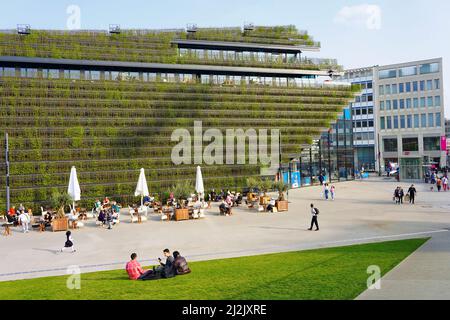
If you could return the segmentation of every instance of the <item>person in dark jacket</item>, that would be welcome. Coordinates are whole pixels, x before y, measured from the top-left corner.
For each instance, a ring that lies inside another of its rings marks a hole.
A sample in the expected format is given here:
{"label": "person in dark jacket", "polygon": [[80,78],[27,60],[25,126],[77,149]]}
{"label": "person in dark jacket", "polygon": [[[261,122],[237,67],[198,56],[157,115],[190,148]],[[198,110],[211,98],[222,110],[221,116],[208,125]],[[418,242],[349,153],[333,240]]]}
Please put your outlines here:
{"label": "person in dark jacket", "polygon": [[403,199],[405,195],[404,192],[403,188],[400,187],[399,192],[399,204],[403,204]]}
{"label": "person in dark jacket", "polygon": [[174,266],[174,257],[170,254],[170,250],[169,249],[165,249],[164,248],[163,253],[166,258],[166,262],[164,264],[159,257],[158,259],[160,266],[155,270],[160,271],[161,271],[163,279],[164,278],[169,278],[175,276],[176,272]]}
{"label": "person in dark jacket", "polygon": [[408,193],[410,198],[410,202],[411,204],[415,204],[415,197],[417,193],[417,191],[414,185],[411,185],[411,186],[408,191]]}
{"label": "person in dark jacket", "polygon": [[180,255],[181,254],[177,251],[175,251],[173,252],[174,262],[174,268],[177,275],[184,275],[190,273],[192,272],[188,266],[186,259]]}

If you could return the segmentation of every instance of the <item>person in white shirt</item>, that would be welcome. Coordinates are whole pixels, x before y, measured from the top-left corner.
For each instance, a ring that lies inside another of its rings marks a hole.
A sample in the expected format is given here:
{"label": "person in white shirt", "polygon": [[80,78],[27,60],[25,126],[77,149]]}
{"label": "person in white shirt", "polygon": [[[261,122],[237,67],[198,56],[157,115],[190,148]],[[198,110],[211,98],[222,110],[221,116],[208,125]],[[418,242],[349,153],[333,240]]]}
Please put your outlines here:
{"label": "person in white shirt", "polygon": [[22,211],[22,212],[19,216],[19,220],[22,226],[24,234],[29,232],[29,224],[31,220],[30,216],[31,212],[31,210],[30,208],[28,212]]}
{"label": "person in white shirt", "polygon": [[312,204],[310,205],[311,209],[311,213],[312,217],[311,224],[310,228],[308,230],[312,231],[314,224],[316,227],[315,231],[319,231],[319,227],[317,217],[319,213],[318,209],[313,206],[315,205]]}
{"label": "person in white shirt", "polygon": [[267,207],[267,211],[269,212],[273,212],[273,208],[274,208],[276,203],[274,198],[272,198],[269,202],[268,206]]}

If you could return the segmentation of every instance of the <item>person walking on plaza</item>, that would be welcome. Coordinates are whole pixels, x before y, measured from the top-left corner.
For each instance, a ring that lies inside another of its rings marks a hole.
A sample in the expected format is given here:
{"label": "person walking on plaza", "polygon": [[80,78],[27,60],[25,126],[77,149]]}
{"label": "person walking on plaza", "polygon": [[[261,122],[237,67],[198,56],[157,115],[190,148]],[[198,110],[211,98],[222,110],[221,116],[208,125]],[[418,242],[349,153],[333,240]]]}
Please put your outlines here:
{"label": "person walking on plaza", "polygon": [[442,181],[443,191],[446,192],[448,188],[448,183],[449,181],[447,177],[445,175],[442,179]]}
{"label": "person walking on plaza", "polygon": [[334,202],[335,198],[335,187],[333,184],[330,189],[331,198]]}
{"label": "person walking on plaza", "polygon": [[439,178],[437,178],[436,184],[438,192],[440,192],[442,187],[442,180]]}
{"label": "person walking on plaza", "polygon": [[324,187],[324,190],[325,200],[328,200],[329,198],[329,194],[330,190],[329,192],[329,187],[327,183],[326,183]]}
{"label": "person walking on plaza", "polygon": [[66,234],[66,241],[63,248],[60,249],[60,252],[63,252],[64,250],[69,249],[72,253],[76,251],[74,248],[74,246],[73,239],[71,235],[71,231],[67,231]]}
{"label": "person walking on plaza", "polygon": [[394,199],[396,204],[400,204],[400,200],[399,195],[400,187],[397,187],[394,192]]}
{"label": "person walking on plaza", "polygon": [[399,204],[403,204],[403,202],[405,194],[403,188],[399,187]]}
{"label": "person walking on plaza", "polygon": [[415,204],[415,197],[417,193],[417,191],[414,185],[410,185],[412,186],[408,189],[409,199],[410,204]]}
{"label": "person walking on plaza", "polygon": [[[28,213],[23,210],[19,216],[19,218],[18,218],[22,226],[24,234],[29,232],[29,224],[31,221],[31,219],[29,213]],[[31,209],[28,211],[31,212]]]}
{"label": "person walking on plaza", "polygon": [[310,228],[308,230],[312,231],[314,224],[316,227],[315,231],[319,231],[318,218],[319,210],[313,206],[315,205],[313,204],[310,205],[311,209],[311,213],[312,217],[311,224]]}

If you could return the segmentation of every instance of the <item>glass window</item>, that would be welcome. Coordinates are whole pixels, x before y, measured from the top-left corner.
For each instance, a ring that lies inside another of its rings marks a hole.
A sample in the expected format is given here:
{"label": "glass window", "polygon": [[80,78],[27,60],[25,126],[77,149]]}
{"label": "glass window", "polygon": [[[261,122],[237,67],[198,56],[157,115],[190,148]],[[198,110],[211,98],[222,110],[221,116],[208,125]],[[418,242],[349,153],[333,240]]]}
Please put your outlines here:
{"label": "glass window", "polygon": [[384,101],[380,101],[380,110],[384,110],[385,106],[385,105]]}
{"label": "glass window", "polygon": [[373,107],[369,107],[368,110],[368,114],[371,115],[373,114]]}
{"label": "glass window", "polygon": [[438,90],[440,89],[440,80],[439,79],[435,79],[435,89]]}
{"label": "glass window", "polygon": [[391,102],[392,101],[388,100],[386,102],[386,110],[391,110]]}
{"label": "glass window", "polygon": [[406,109],[411,109],[412,107],[412,101],[409,97],[407,100],[406,98]]}
{"label": "glass window", "polygon": [[370,128],[374,127],[374,121],[373,120],[369,120],[368,123],[368,127],[372,127]]}
{"label": "glass window", "polygon": [[417,67],[415,66],[409,66],[411,67],[407,67],[401,68],[399,70],[399,77],[403,77],[417,75]]}
{"label": "glass window", "polygon": [[384,79],[393,78],[397,77],[397,70],[395,69],[391,69],[389,70],[380,70],[379,73],[379,79]]}
{"label": "glass window", "polygon": [[419,147],[418,138],[403,138],[402,141],[403,151],[411,152],[415,152],[419,151]]}
{"label": "glass window", "polygon": [[363,115],[367,115],[367,109],[366,108],[362,108],[361,110],[361,114]]}
{"label": "glass window", "polygon": [[400,107],[400,109],[404,109],[405,107],[405,100],[404,99],[400,99],[399,101]]}
{"label": "glass window", "polygon": [[432,128],[433,126],[434,128],[434,115],[433,113],[429,113],[428,116],[428,127]]}
{"label": "glass window", "polygon": [[394,116],[393,119],[393,125],[394,129],[398,129],[399,127],[399,125],[398,116]]}
{"label": "glass window", "polygon": [[420,126],[419,118],[419,114],[414,114],[414,128],[419,128]]}
{"label": "glass window", "polygon": [[420,73],[423,74],[434,73],[439,72],[439,64],[437,63],[432,63],[430,64],[426,64],[420,65]]}
{"label": "glass window", "polygon": [[397,84],[392,84],[392,91],[391,89],[392,93],[393,94],[397,94],[398,93],[398,89]]}
{"label": "glass window", "polygon": [[381,130],[385,130],[385,117],[380,117],[380,128]]}
{"label": "glass window", "polygon": [[424,137],[423,140],[424,147],[424,151],[440,151],[440,137]]}
{"label": "glass window", "polygon": [[433,96],[432,98],[431,96],[427,98],[427,106],[429,107],[433,107]]}
{"label": "glass window", "polygon": [[405,86],[406,88],[406,92],[411,92],[411,82],[406,82]]}
{"label": "glass window", "polygon": [[425,108],[426,106],[426,101],[425,97],[421,97],[420,100],[420,106],[421,108]]}
{"label": "glass window", "polygon": [[399,86],[399,93],[403,93],[404,91],[404,83],[400,83]]}
{"label": "glass window", "polygon": [[427,89],[428,91],[433,90],[433,85],[432,80],[427,80]]}
{"label": "glass window", "polygon": [[386,128],[388,129],[392,129],[392,125],[391,116],[387,116],[386,119]]}
{"label": "glass window", "polygon": [[421,126],[422,128],[426,128],[427,126],[427,121],[426,114],[421,114]]}
{"label": "glass window", "polygon": [[397,152],[398,150],[398,140],[394,138],[395,139],[390,139],[386,138],[384,139],[383,140],[384,152]]}
{"label": "glass window", "polygon": [[440,107],[441,105],[441,97],[439,96],[435,96],[435,105],[436,107]]}
{"label": "glass window", "polygon": [[59,77],[59,70],[55,69],[49,69],[48,72],[48,77],[52,79],[58,79]]}
{"label": "glass window", "polygon": [[412,128],[412,115],[407,115],[407,128]]}
{"label": "glass window", "polygon": [[393,110],[397,110],[398,108],[398,100],[396,99],[394,100],[392,100],[392,102]]}
{"label": "glass window", "polygon": [[391,94],[391,86],[390,85],[386,85],[385,88],[385,93],[387,94]]}
{"label": "glass window", "polygon": [[435,119],[436,123],[436,127],[441,127],[442,123],[441,122],[441,113],[436,113],[436,117]]}
{"label": "glass window", "polygon": [[421,81],[420,82],[420,91],[425,91],[425,81],[423,80]]}
{"label": "glass window", "polygon": [[418,98],[414,98],[413,101],[413,106],[414,108],[418,108],[419,106],[419,99]]}
{"label": "glass window", "polygon": [[355,109],[355,115],[361,115],[361,110],[362,109],[359,108]]}
{"label": "glass window", "polygon": [[379,87],[379,93],[380,95],[384,95],[384,87],[385,86],[381,85]]}
{"label": "glass window", "polygon": [[415,81],[413,83],[413,91],[416,92],[418,91],[418,83],[419,82]]}
{"label": "glass window", "polygon": [[405,129],[406,125],[405,121],[405,117],[406,116],[402,115],[400,117],[400,127],[403,129]]}

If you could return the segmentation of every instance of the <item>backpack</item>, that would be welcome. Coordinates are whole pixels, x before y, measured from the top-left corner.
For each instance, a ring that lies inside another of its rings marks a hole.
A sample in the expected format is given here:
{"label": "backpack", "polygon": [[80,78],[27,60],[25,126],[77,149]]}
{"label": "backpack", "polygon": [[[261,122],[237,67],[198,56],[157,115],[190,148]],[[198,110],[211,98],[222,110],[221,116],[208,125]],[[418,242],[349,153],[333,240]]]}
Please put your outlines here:
{"label": "backpack", "polygon": [[319,213],[319,209],[315,208],[314,209],[316,213],[317,216]]}

